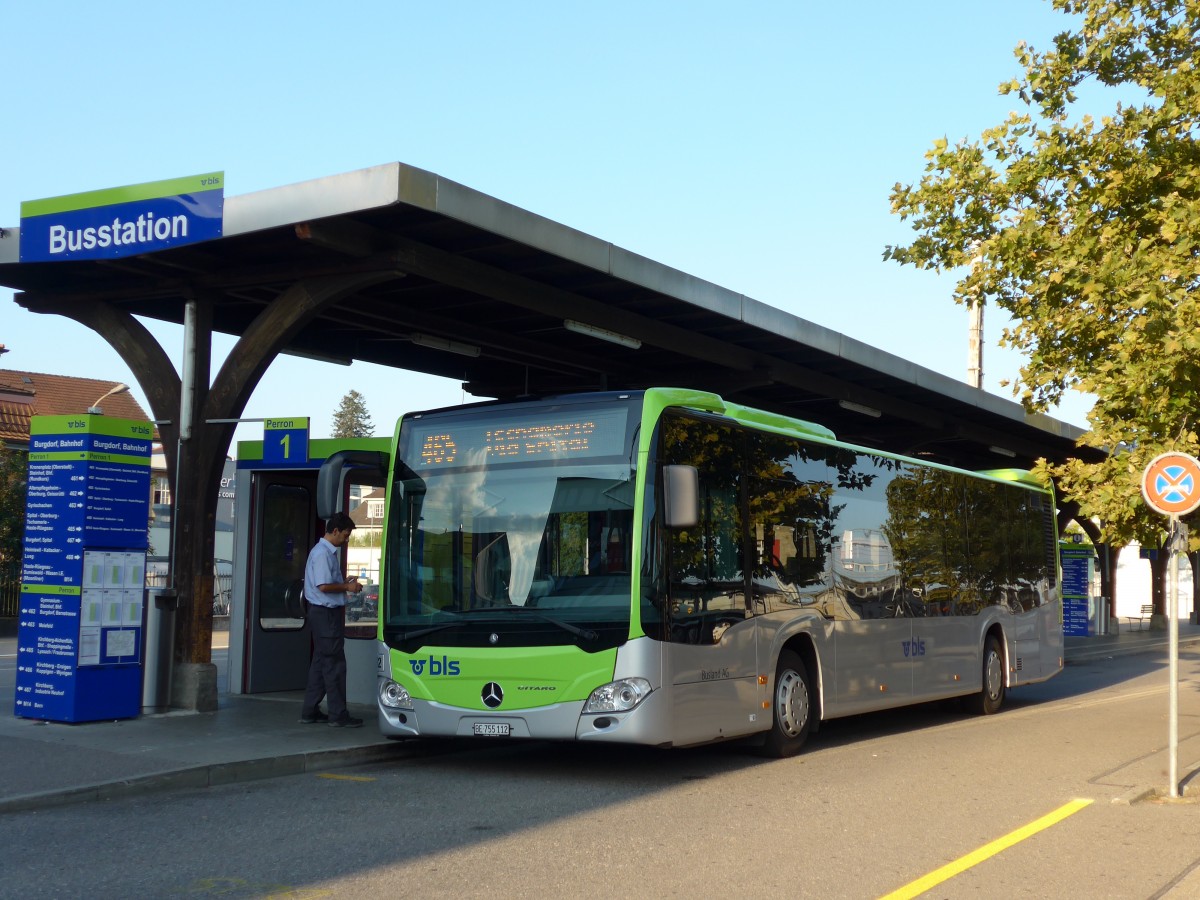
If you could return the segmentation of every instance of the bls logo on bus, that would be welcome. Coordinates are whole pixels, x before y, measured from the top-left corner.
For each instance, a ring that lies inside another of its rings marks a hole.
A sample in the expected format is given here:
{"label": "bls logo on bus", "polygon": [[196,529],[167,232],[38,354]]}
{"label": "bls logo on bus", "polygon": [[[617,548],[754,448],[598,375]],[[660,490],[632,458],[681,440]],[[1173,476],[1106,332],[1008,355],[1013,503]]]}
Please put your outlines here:
{"label": "bls logo on bus", "polygon": [[924,638],[915,638],[910,641],[902,641],[902,645],[905,658],[924,656],[926,652]]}
{"label": "bls logo on bus", "polygon": [[413,659],[409,661],[413,674],[419,676],[427,670],[427,674],[431,676],[445,675],[450,676],[456,676],[460,674],[460,661],[450,660],[444,655],[440,660],[431,657],[425,660]]}

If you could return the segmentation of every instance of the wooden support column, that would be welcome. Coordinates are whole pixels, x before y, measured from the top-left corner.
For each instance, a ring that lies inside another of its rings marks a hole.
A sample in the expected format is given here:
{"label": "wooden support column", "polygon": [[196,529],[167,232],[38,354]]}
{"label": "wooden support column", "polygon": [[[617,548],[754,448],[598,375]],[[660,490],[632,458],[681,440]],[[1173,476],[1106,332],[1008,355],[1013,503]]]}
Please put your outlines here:
{"label": "wooden support column", "polygon": [[[102,302],[24,294],[17,301],[32,312],[64,315],[92,328],[119,352],[147,396],[156,419],[172,423],[160,427],[175,504],[172,564],[178,596],[171,706],[209,712],[217,708],[216,673],[211,661],[214,531],[220,477],[234,431],[232,424],[208,424],[214,419],[239,419],[257,384],[277,354],[314,318],[342,299],[366,287],[402,276],[391,255],[376,258],[376,265],[356,264],[356,271],[299,281],[277,296],[246,329],[210,383],[212,296],[196,290],[196,355],[191,437],[178,441],[182,381],[163,348],[137,319]],[[331,347],[333,353],[347,348]]]}
{"label": "wooden support column", "polygon": [[[174,643],[174,668],[171,681],[171,707],[209,711],[217,709],[217,672],[211,661],[214,538],[216,499],[213,477],[208,472],[205,443],[209,433],[203,412],[210,384],[212,332],[212,298],[200,293],[189,297],[185,320],[185,344],[180,407],[176,414],[178,421],[178,439],[175,447],[163,446],[168,455],[176,457],[177,472],[183,475],[174,483],[172,519],[171,582],[177,594]],[[226,450],[232,437],[232,425],[212,426],[223,437]]]}

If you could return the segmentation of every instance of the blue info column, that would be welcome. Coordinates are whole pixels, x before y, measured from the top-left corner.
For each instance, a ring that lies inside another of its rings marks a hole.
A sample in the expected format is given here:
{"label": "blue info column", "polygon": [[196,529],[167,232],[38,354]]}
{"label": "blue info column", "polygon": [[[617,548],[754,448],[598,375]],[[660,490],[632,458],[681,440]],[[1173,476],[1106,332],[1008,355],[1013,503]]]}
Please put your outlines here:
{"label": "blue info column", "polygon": [[78,722],[137,717],[141,712],[143,606],[149,511],[152,428],[150,423],[94,415],[33,417],[31,427],[25,538],[19,616],[15,716],[55,721]]}
{"label": "blue info column", "polygon": [[1061,579],[1061,591],[1063,602],[1063,632],[1065,636],[1089,636],[1089,607],[1092,585],[1094,548],[1089,544],[1060,543]]}

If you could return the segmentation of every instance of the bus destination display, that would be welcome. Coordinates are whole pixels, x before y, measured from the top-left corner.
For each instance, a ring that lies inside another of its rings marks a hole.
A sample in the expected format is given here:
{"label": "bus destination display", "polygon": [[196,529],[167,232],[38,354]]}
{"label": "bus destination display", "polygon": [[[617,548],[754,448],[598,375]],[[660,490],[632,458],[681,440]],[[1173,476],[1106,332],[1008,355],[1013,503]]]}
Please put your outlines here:
{"label": "bus destination display", "polygon": [[413,421],[406,423],[408,448],[407,458],[423,468],[476,465],[513,462],[557,461],[569,459],[591,459],[625,454],[626,409],[590,410],[575,415],[553,416],[527,414],[509,415],[499,419],[484,415],[476,419]]}

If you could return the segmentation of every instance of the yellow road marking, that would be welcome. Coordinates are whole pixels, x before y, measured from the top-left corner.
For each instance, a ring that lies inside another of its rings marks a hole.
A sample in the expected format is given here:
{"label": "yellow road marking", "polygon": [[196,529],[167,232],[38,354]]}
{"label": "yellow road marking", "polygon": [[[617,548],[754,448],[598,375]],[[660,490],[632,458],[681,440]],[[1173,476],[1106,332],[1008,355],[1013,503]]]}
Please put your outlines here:
{"label": "yellow road marking", "polygon": [[343,775],[327,773],[320,773],[317,777],[336,780],[363,782],[371,782],[377,779],[372,777]]}
{"label": "yellow road marking", "polygon": [[987,859],[1082,810],[1094,801],[1087,799],[1076,799],[1048,814],[910,883],[884,896],[879,900],[910,900]]}

